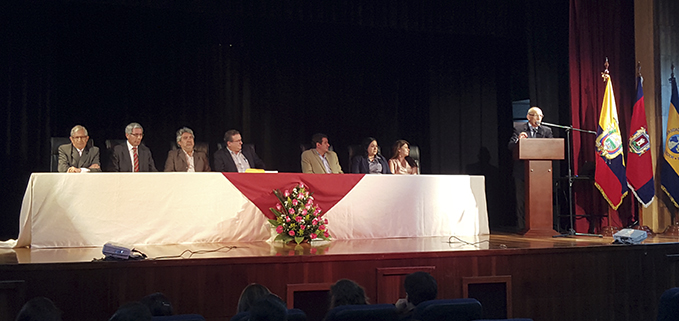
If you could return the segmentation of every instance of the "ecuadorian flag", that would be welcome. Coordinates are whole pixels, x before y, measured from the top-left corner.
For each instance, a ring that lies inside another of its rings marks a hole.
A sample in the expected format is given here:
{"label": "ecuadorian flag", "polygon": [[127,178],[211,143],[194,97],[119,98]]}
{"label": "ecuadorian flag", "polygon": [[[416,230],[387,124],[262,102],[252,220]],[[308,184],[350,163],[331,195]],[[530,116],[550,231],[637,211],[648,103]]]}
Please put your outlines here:
{"label": "ecuadorian flag", "polygon": [[679,111],[676,109],[679,108],[679,98],[676,81],[673,73],[670,82],[672,91],[668,115],[666,135],[664,155],[661,176],[661,187],[669,197],[676,207],[679,207],[677,203],[679,195]]}
{"label": "ecuadorian flag", "polygon": [[617,209],[621,204],[624,197],[628,192],[628,188],[626,180],[622,138],[619,127],[617,115],[617,111],[612,84],[610,76],[606,76],[606,87],[597,130],[596,147],[597,151],[595,175],[595,184],[605,198],[613,209]]}

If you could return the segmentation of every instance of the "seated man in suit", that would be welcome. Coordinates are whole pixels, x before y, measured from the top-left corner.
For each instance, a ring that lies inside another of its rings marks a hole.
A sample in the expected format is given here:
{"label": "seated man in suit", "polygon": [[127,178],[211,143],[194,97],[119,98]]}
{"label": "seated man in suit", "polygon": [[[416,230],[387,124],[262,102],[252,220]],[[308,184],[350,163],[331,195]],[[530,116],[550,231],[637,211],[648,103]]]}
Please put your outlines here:
{"label": "seated man in suit", "polygon": [[246,145],[244,149],[241,135],[237,130],[233,129],[226,132],[224,136],[224,140],[226,144],[226,148],[217,151],[214,156],[214,170],[221,172],[238,172],[243,173],[249,168],[265,169],[265,165],[255,152],[254,147],[250,145]]}
{"label": "seated man in suit", "polygon": [[418,271],[407,275],[404,281],[404,286],[406,293],[406,299],[399,299],[395,305],[400,315],[400,320],[408,320],[411,318],[416,306],[422,302],[436,299],[437,295],[437,283],[434,277],[427,273],[422,271]]}
{"label": "seated man in suit", "polygon": [[[541,122],[544,116],[542,110],[538,107],[531,107],[527,113],[528,122],[522,124],[515,127],[511,138],[508,144],[508,148],[513,151],[519,140],[529,138],[553,138],[553,134],[551,128],[541,124]],[[517,232],[521,233],[526,230],[525,221],[525,202],[524,161],[515,161],[513,173],[515,181],[516,194],[515,192],[516,202],[517,228]]]}
{"label": "seated man in suit", "polygon": [[59,146],[58,151],[59,155],[58,166],[58,171],[61,172],[76,173],[99,172],[101,171],[99,153],[99,147],[88,147],[87,145],[89,138],[86,128],[80,125],[76,125],[71,129],[70,136],[71,144],[66,144]]}
{"label": "seated man in suit", "polygon": [[319,133],[312,135],[312,146],[316,147],[303,152],[301,158],[302,173],[315,173],[319,174],[328,173],[343,173],[338,160],[337,154],[332,151],[328,151],[330,146],[326,134]]}
{"label": "seated man in suit", "polygon": [[209,162],[205,153],[200,151],[194,151],[194,135],[192,130],[186,127],[183,127],[177,131],[176,139],[180,149],[172,150],[168,152],[168,156],[165,165],[164,172],[206,172],[210,171]]}
{"label": "seated man in suit", "polygon": [[117,172],[157,172],[151,152],[149,148],[141,144],[143,137],[143,127],[139,124],[134,122],[127,125],[125,129],[125,132],[127,140],[125,144],[118,145],[114,147],[111,157],[111,161],[112,171]]}

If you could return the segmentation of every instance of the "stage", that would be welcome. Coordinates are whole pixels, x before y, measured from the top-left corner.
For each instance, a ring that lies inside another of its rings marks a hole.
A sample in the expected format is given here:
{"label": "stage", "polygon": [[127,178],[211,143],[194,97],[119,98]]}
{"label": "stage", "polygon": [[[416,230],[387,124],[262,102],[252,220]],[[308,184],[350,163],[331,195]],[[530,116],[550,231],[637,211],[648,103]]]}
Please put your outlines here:
{"label": "stage", "polygon": [[477,297],[490,317],[525,317],[539,320],[655,320],[659,298],[664,290],[678,285],[679,238],[657,235],[638,245],[613,245],[610,237],[529,238],[507,233],[493,233],[484,236],[396,238],[364,240],[335,240],[330,242],[306,244],[298,247],[263,241],[178,245],[145,245],[136,247],[149,257],[142,261],[104,262],[92,261],[103,257],[100,247],[39,249],[35,248],[0,249],[0,319],[12,319],[24,301],[36,296],[50,297],[64,312],[64,320],[106,320],[119,305],[157,291],[165,293],[171,300],[177,313],[200,313],[208,320],[226,320],[234,314],[240,292],[250,282],[262,283],[293,307],[300,307],[312,317],[325,312],[326,292],[330,285],[341,278],[353,279],[365,288],[371,303],[390,303],[403,296],[402,281],[405,275],[417,270],[429,271],[438,281],[440,298]]}

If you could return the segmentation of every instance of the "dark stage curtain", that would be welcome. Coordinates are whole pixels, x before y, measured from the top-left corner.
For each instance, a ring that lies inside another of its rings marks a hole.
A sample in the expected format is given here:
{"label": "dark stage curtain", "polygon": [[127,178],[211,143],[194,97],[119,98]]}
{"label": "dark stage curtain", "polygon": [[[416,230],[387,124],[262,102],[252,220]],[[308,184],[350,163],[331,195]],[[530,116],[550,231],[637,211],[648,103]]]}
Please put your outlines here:
{"label": "dark stage curtain", "polygon": [[[195,131],[197,142],[209,142],[212,155],[226,130],[233,128],[240,130],[246,143],[253,143],[269,169],[285,172],[300,171],[300,144],[307,143],[314,132],[326,132],[346,171],[348,167],[348,145],[359,144],[364,136],[376,136],[386,157],[390,157],[392,143],[403,138],[420,147],[423,174],[486,174],[491,225],[503,216],[515,217],[505,204],[512,204],[511,156],[505,146],[511,134],[511,101],[528,96],[526,68],[535,63],[534,72],[544,74],[540,60],[526,62],[525,15],[542,14],[534,6],[528,13],[522,0],[514,4],[498,0],[470,2],[365,1],[311,2],[307,3],[250,1],[137,2],[133,1],[37,1],[4,2],[0,12],[2,47],[0,90],[5,136],[0,140],[4,149],[2,194],[10,196],[0,217],[0,239],[15,236],[21,199],[31,173],[49,170],[50,136],[68,136],[71,127],[77,123],[87,127],[91,138],[104,152],[106,139],[124,139],[124,126],[135,120],[145,127],[144,143],[151,148],[157,167],[162,169],[177,129],[186,125]],[[543,35],[530,41],[535,48],[554,39]],[[536,31],[547,20],[530,25]]]}
{"label": "dark stage curtain", "polygon": [[[609,68],[617,105],[619,124],[624,143],[627,140],[632,109],[636,97],[635,90],[634,9],[634,1],[630,0],[600,1],[571,0],[570,17],[570,40],[569,55],[572,123],[573,127],[596,131],[605,88],[601,73],[604,69],[604,62],[607,56],[610,64]],[[608,204],[594,185],[595,135],[574,131],[573,138],[574,174],[591,176],[592,180],[578,181],[574,182],[575,198],[575,211],[577,215],[591,215],[576,221],[576,231],[581,232],[595,232],[602,226],[608,225],[603,215],[611,214],[610,218],[611,226],[626,226],[633,221],[633,202],[636,202],[631,192],[625,198],[622,206],[616,211],[609,210]]]}

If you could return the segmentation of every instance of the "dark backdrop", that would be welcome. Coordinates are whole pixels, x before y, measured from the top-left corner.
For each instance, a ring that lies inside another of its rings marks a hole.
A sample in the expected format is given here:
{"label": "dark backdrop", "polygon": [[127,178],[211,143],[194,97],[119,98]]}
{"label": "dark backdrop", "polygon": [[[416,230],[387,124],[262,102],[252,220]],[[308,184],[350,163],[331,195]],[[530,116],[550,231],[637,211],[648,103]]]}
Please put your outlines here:
{"label": "dark backdrop", "polygon": [[567,67],[568,1],[443,1],[432,3],[417,1],[335,1],[331,3],[283,1],[272,5],[265,1],[235,1],[149,2],[125,1],[7,1],[0,5],[0,67],[0,102],[5,132],[2,138],[2,182],[3,208],[0,214],[0,239],[17,236],[20,201],[31,173],[49,170],[50,136],[67,136],[72,125],[83,124],[102,151],[105,139],[122,139],[125,124],[135,121],[145,126],[145,144],[151,148],[158,168],[162,168],[176,130],[185,125],[195,130],[197,141],[209,142],[213,153],[227,128],[240,129],[245,143],[253,143],[270,170],[299,171],[299,143],[308,143],[313,132],[325,132],[346,167],[347,145],[358,144],[364,136],[375,136],[388,158],[393,141],[404,138],[422,149],[422,172],[440,174],[486,174],[491,226],[513,225],[511,159],[505,144],[511,134],[511,100],[528,99],[542,106],[551,121],[558,122],[568,108],[568,73]]}

